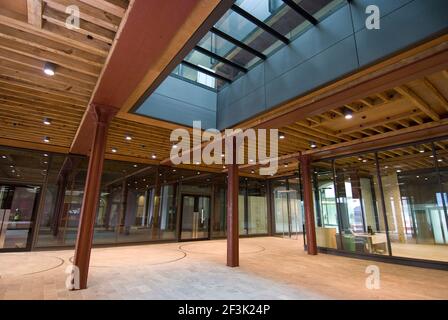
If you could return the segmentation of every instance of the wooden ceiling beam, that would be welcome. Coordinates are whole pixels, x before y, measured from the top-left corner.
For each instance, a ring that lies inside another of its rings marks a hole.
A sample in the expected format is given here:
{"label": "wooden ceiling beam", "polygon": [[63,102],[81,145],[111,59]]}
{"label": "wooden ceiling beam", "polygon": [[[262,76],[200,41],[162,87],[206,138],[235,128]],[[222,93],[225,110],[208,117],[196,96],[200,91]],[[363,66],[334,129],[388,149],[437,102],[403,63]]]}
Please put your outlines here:
{"label": "wooden ceiling beam", "polygon": [[28,23],[40,29],[42,28],[42,15],[43,5],[42,0],[27,0],[27,5]]}
{"label": "wooden ceiling beam", "polygon": [[404,86],[397,87],[394,89],[402,95],[407,98],[412,102],[421,110],[433,120],[436,121],[440,120],[440,115],[432,109],[430,105],[413,91],[409,88],[407,86],[403,85]]}
{"label": "wooden ceiling beam", "polygon": [[[90,40],[95,39],[99,40],[111,45],[115,36],[115,32],[109,30],[99,26],[87,21],[80,19],[79,28],[74,28],[73,30],[88,37],[91,37]],[[43,14],[43,18],[47,21],[61,27],[66,27],[66,21],[69,15],[64,12],[60,12],[51,8],[47,6],[44,10]]]}
{"label": "wooden ceiling beam", "polygon": [[78,0],[44,0],[47,6],[55,10],[66,13],[66,8],[73,5],[77,6],[79,9],[80,18],[84,20],[97,25],[115,32],[117,32],[120,24],[121,20],[120,18],[105,11],[97,8],[93,6],[88,5]]}
{"label": "wooden ceiling beam", "polygon": [[[16,41],[3,37],[3,34],[0,34],[0,47],[9,51],[46,62],[52,62],[58,66],[62,66],[69,69],[95,77],[98,77],[102,69],[96,65],[89,64],[82,61],[75,61],[72,57],[65,55],[61,55],[45,48],[38,48]],[[67,50],[71,50],[68,47]]]}
{"label": "wooden ceiling beam", "polygon": [[88,97],[82,97],[75,95],[73,95],[63,90],[58,90],[54,88],[49,88],[40,84],[34,83],[28,84],[30,83],[22,81],[19,79],[14,79],[10,77],[0,75],[0,83],[5,84],[13,85],[13,86],[27,90],[32,90],[40,92],[44,94],[48,94],[55,95],[77,101],[72,103],[75,105],[79,105],[83,106],[87,105],[88,101]]}
{"label": "wooden ceiling beam", "polygon": [[64,27],[61,27],[48,22],[44,23],[42,29],[37,28],[29,24],[25,16],[5,10],[0,8],[0,23],[7,26],[54,41],[58,42],[64,45],[78,47],[76,48],[107,58],[110,46],[103,42],[94,39],[87,42],[85,36]]}
{"label": "wooden ceiling beam", "polygon": [[[2,59],[25,66],[30,67],[39,71],[39,72],[43,72],[44,63],[40,60],[26,56],[10,51],[4,49],[0,47],[0,59]],[[57,75],[70,79],[83,82],[84,83],[89,84],[93,87],[96,83],[97,77],[92,76],[69,69],[62,66],[58,66]]]}
{"label": "wooden ceiling beam", "polygon": [[99,9],[116,16],[122,18],[123,18],[126,11],[127,2],[122,0],[114,0],[110,1],[104,0],[79,0],[82,2],[86,4]]}
{"label": "wooden ceiling beam", "polygon": [[444,108],[448,111],[448,100],[433,83],[431,83],[429,79],[426,76],[423,80],[423,82],[428,90],[430,92],[434,95]]}

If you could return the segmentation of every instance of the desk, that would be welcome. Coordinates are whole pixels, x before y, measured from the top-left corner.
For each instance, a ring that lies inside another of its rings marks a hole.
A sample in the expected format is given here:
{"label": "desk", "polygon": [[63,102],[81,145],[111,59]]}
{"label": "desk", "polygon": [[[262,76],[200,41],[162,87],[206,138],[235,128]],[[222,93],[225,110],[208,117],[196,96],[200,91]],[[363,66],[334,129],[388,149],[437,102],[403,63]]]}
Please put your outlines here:
{"label": "desk", "polygon": [[387,242],[387,237],[385,233],[377,233],[373,235],[365,233],[354,233],[353,235],[356,237],[363,238],[367,240],[367,244],[369,253],[375,253],[375,246],[379,244],[386,244]]}

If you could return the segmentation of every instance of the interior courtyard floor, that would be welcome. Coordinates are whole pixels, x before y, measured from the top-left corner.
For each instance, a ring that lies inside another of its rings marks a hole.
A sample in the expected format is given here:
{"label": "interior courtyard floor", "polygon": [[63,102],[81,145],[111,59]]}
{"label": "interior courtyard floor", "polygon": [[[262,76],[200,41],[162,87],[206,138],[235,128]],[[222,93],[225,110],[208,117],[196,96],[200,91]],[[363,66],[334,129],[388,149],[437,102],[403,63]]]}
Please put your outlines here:
{"label": "interior courtyard floor", "polygon": [[[240,268],[226,268],[226,240],[221,240],[143,245],[93,249],[89,279],[88,290],[68,291],[65,286],[67,276],[65,272],[73,257],[73,250],[18,253],[0,253],[0,299],[448,299],[448,271],[435,270],[389,264],[323,254],[309,256],[303,250],[303,241],[269,237],[257,238],[245,238],[240,240]],[[380,271],[380,289],[366,289],[366,268],[370,265],[377,265]]]}

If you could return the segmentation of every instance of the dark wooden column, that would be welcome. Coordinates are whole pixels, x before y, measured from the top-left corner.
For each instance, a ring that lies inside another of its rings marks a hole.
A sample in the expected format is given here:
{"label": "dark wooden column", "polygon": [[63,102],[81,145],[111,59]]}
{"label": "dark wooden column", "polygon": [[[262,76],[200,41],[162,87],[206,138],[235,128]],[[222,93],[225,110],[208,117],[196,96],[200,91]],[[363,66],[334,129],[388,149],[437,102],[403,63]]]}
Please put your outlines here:
{"label": "dark wooden column", "polygon": [[115,114],[115,108],[99,105],[92,105],[89,107],[90,111],[89,116],[94,117],[95,123],[95,130],[91,149],[82,205],[74,259],[74,264],[79,270],[79,277],[80,289],[87,289],[87,284],[88,272],[94,231],[94,227],[99,198],[103,165],[107,139],[107,132],[110,122]]}
{"label": "dark wooden column", "polygon": [[305,214],[305,223],[308,254],[313,255],[317,255],[317,246],[316,237],[315,222],[314,213],[313,196],[313,192],[311,174],[311,159],[309,155],[302,155],[300,158],[301,171],[302,175],[302,185],[303,191]]}
{"label": "dark wooden column", "polygon": [[236,159],[236,140],[233,136],[232,141],[233,141],[232,146],[227,145],[228,148],[231,147],[233,151],[232,164],[228,164],[227,199],[227,266],[232,267],[239,267],[239,232],[238,205],[239,183],[239,178],[238,167]]}

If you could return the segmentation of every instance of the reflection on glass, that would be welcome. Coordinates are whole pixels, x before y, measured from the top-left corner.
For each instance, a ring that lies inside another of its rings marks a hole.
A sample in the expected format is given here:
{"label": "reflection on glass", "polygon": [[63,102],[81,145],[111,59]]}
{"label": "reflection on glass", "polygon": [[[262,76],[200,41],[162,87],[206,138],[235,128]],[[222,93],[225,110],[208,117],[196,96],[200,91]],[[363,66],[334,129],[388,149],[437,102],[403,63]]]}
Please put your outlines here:
{"label": "reflection on glass", "polygon": [[435,156],[432,143],[392,150],[385,152],[379,152],[381,173],[383,186],[384,198],[387,216],[393,256],[398,256],[431,260],[448,261],[446,217],[446,194],[443,190],[443,152],[444,143],[439,141]]}
{"label": "reflection on glass", "polygon": [[205,239],[209,237],[209,228],[210,206],[210,197],[193,195],[184,195],[182,198],[182,222],[181,239],[184,240],[201,239]]}
{"label": "reflection on glass", "polygon": [[376,161],[375,154],[365,154],[361,156],[334,160],[335,182],[336,194],[338,214],[340,218],[341,234],[339,241],[340,246],[343,250],[361,253],[378,254],[387,254],[387,236],[385,231],[384,224],[379,223],[382,220],[379,212],[375,187],[376,183]]}
{"label": "reflection on glass", "polygon": [[280,234],[284,237],[286,237],[298,239],[299,233],[303,232],[303,211],[300,194],[300,183],[298,179],[294,178],[295,179],[289,179],[274,181],[272,182],[272,186],[274,201],[275,229],[275,233]]}
{"label": "reflection on glass", "polygon": [[30,243],[32,236],[31,232],[34,220],[37,201],[40,193],[40,188],[36,187],[25,187],[14,185],[0,185],[0,249],[30,249]]}

